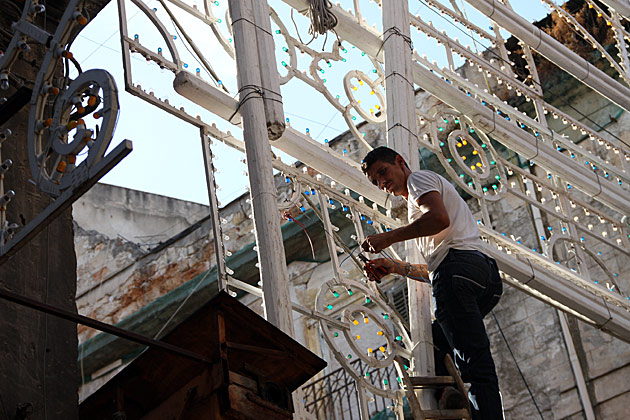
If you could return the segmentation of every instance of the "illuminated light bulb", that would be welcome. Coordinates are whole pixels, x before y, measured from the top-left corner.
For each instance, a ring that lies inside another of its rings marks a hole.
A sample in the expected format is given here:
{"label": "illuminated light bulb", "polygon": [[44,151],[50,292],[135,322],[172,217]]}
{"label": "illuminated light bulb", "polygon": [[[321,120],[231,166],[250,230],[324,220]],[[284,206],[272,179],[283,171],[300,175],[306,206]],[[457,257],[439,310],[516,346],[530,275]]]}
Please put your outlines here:
{"label": "illuminated light bulb", "polygon": [[338,331],[337,333],[336,331],[334,334],[334,337],[338,337],[339,335]]}
{"label": "illuminated light bulb", "polygon": [[353,324],[358,326],[359,325],[359,321],[355,319],[355,320],[352,321]]}
{"label": "illuminated light bulb", "polygon": [[328,303],[327,308],[328,310],[332,310],[333,309],[333,305],[329,304]]}
{"label": "illuminated light bulb", "polygon": [[359,335],[357,335],[356,338],[358,340],[360,340],[361,336]]}
{"label": "illuminated light bulb", "polygon": [[[379,349],[381,352],[385,353],[386,351],[385,347],[384,346],[380,346]],[[385,383],[385,380],[384,381]]]}
{"label": "illuminated light bulb", "polygon": [[382,336],[384,334],[383,331],[379,331],[378,330],[377,335]]}
{"label": "illuminated light bulb", "polygon": [[368,317],[364,317],[364,323],[367,324],[369,323],[369,319]]}
{"label": "illuminated light bulb", "polygon": [[478,151],[476,150],[475,150],[471,153],[474,155],[478,155]]}
{"label": "illuminated light bulb", "polygon": [[481,162],[477,162],[476,166],[480,168],[482,167],[482,163]]}
{"label": "illuminated light bulb", "polygon": [[457,147],[461,148],[462,147],[462,143],[460,142],[458,142],[457,145]]}
{"label": "illuminated light bulb", "polygon": [[466,156],[461,156],[462,160],[466,160]]}
{"label": "illuminated light bulb", "polygon": [[[472,165],[470,166],[471,170],[474,170],[472,171],[476,170],[476,169],[475,165]],[[472,183],[470,183],[468,184],[472,186]]]}
{"label": "illuminated light bulb", "polygon": [[77,11],[76,10],[73,14],[73,18],[81,25],[84,26],[88,23],[88,19],[82,15],[82,14]]}
{"label": "illuminated light bulb", "polygon": [[369,348],[367,349],[368,353],[373,353],[373,349],[371,348]]}

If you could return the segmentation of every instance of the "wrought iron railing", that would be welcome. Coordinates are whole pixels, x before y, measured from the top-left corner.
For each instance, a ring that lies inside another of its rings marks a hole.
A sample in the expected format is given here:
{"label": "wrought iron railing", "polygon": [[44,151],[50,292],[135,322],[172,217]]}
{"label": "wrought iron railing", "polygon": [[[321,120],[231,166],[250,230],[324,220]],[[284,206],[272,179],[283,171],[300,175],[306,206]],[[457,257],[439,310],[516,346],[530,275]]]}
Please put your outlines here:
{"label": "wrought iron railing", "polygon": [[[345,368],[340,368],[324,376],[309,383],[302,388],[304,395],[304,403],[306,410],[315,415],[317,419],[328,420],[345,420],[360,419],[359,406],[359,393],[356,386],[356,381]],[[358,359],[350,363],[354,368],[370,379],[372,383],[384,383],[395,388],[398,387],[396,372],[393,365],[383,369],[371,369],[363,360]],[[368,394],[367,404],[370,418],[388,407],[391,408],[392,400],[376,395]]]}

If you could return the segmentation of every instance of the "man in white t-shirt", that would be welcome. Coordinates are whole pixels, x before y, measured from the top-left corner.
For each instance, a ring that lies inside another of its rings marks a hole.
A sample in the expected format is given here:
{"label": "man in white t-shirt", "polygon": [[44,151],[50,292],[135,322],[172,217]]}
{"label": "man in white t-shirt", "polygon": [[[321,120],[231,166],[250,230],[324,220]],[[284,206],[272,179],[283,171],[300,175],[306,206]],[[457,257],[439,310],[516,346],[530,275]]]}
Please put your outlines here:
{"label": "man in white t-shirt", "polygon": [[495,367],[492,357],[483,318],[497,303],[502,293],[502,285],[495,261],[484,253],[484,243],[480,240],[477,226],[468,207],[452,185],[443,177],[427,169],[412,173],[403,158],[395,151],[386,147],[379,147],[367,154],[362,163],[362,169],[372,183],[390,194],[404,197],[408,204],[408,225],[386,232],[368,236],[362,244],[362,249],[367,252],[377,253],[393,244],[414,238],[427,264],[410,264],[402,261],[385,258],[370,260],[366,265],[366,271],[371,280],[379,280],[383,275],[396,273],[418,280],[430,277],[433,288],[436,321],[433,325],[433,340],[436,351],[436,375],[447,375],[442,362],[449,346],[453,352],[456,363],[465,382],[471,383],[469,397],[473,420],[496,420],[503,419],[502,407]]}

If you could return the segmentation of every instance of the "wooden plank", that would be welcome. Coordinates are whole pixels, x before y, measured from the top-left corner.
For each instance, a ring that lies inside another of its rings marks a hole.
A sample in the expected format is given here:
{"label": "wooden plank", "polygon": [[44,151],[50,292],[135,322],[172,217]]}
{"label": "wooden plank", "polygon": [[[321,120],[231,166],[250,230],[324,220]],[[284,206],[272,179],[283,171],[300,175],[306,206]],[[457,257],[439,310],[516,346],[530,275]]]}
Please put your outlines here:
{"label": "wooden plank", "polygon": [[404,390],[409,402],[413,416],[414,420],[425,420],[425,416],[423,412],[419,402],[413,390],[413,386],[411,385],[410,378],[406,371],[405,372],[404,364],[399,356],[395,356],[394,361],[394,365],[404,387]]}
{"label": "wooden plank", "polygon": [[451,385],[456,385],[456,380],[449,376],[421,376],[419,377],[410,377],[410,382],[414,388],[434,388],[446,386]]}
{"label": "wooden plank", "polygon": [[441,419],[450,420],[448,419],[456,420],[465,419],[469,418],[468,413],[466,409],[456,409],[452,410],[425,410],[424,412],[426,419]]}
{"label": "wooden plank", "polygon": [[457,385],[458,390],[464,395],[466,403],[466,408],[468,412],[466,419],[470,419],[470,408],[471,410],[469,399],[467,398],[467,394],[466,389],[457,369],[450,355],[446,353],[444,360],[445,365],[447,370],[452,377],[455,381]]}

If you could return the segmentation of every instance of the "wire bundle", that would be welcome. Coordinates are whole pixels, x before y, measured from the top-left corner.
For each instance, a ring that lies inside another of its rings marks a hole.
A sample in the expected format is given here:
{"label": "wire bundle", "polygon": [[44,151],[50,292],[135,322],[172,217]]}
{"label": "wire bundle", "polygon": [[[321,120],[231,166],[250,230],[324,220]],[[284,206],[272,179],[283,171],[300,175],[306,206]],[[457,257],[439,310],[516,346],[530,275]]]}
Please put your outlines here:
{"label": "wire bundle", "polygon": [[308,15],[311,21],[311,25],[309,29],[309,34],[315,37],[319,34],[324,35],[328,30],[332,30],[337,25],[338,21],[335,15],[330,10],[332,7],[330,0],[309,0],[309,6]]}

